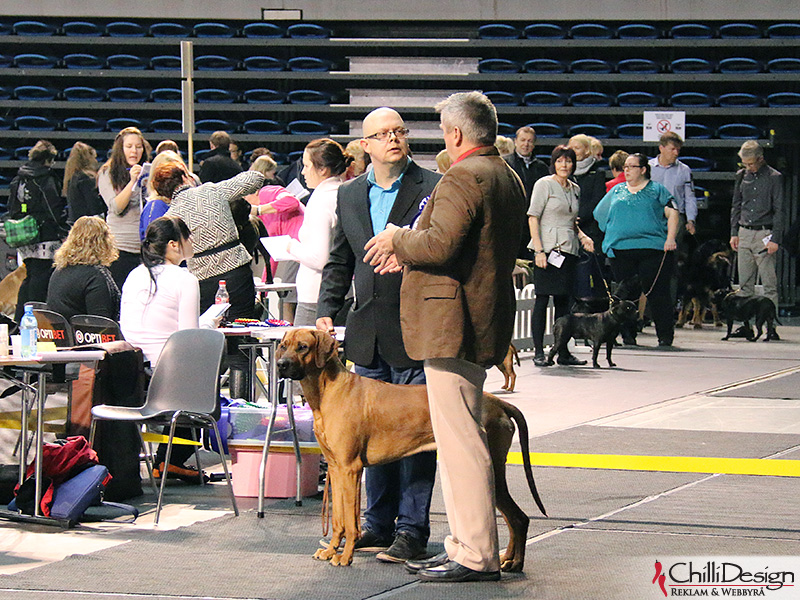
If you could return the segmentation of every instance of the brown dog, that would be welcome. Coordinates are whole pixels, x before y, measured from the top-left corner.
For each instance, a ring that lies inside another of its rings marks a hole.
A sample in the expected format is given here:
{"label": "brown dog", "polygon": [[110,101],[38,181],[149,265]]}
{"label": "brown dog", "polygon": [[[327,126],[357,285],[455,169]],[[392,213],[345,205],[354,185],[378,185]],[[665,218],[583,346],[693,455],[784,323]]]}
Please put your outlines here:
{"label": "brown dog", "polygon": [[521,363],[516,349],[512,343],[510,345],[503,362],[496,365],[496,366],[504,376],[504,383],[501,389],[506,390],[510,392],[514,391],[516,376],[514,368],[514,361],[519,366]]}
{"label": "brown dog", "polygon": [[25,264],[24,263],[0,281],[0,312],[7,315],[14,316],[17,303],[18,293],[22,283],[25,278],[27,273]]}
{"label": "brown dog", "polygon": [[[416,453],[435,449],[425,385],[395,385],[359,376],[347,370],[338,357],[336,341],[326,332],[307,329],[294,329],[285,334],[276,353],[277,367],[281,376],[300,381],[306,399],[313,411],[316,437],[328,465],[332,494],[332,538],[328,549],[318,549],[313,557],[338,566],[351,565],[355,542],[360,536],[361,475],[364,467],[391,462]],[[505,474],[506,456],[511,445],[516,423],[520,434],[520,442],[527,482],[539,509],[546,514],[535,486],[530,463],[527,426],[523,415],[517,408],[489,394],[484,394],[483,419],[494,468],[496,503],[510,529],[509,545],[501,556],[501,568],[506,571],[522,571],[529,518],[512,499],[508,491]],[[341,555],[337,552],[343,536],[346,542]]]}

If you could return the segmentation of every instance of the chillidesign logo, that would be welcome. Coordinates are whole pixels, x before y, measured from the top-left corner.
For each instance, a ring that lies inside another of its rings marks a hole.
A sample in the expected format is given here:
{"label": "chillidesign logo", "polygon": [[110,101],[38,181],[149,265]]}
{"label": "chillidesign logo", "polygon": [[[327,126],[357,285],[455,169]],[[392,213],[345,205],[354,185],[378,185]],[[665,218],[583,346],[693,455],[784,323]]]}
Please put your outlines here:
{"label": "chillidesign logo", "polygon": [[656,584],[657,581],[665,597],[668,596],[665,585],[666,576],[662,572],[662,565],[660,561],[656,560],[655,565],[655,574],[651,583]]}

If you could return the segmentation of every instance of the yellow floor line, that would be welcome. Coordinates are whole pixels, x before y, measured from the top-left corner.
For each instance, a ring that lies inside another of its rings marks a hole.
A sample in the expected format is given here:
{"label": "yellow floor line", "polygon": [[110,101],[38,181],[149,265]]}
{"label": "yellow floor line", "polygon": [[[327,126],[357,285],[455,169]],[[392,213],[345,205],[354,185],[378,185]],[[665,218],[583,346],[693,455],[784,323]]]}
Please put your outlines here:
{"label": "yellow floor line", "polygon": [[[168,436],[160,434],[150,433],[149,432],[143,434],[144,441],[150,443],[162,443],[166,444],[169,440]],[[202,446],[201,442],[177,437],[173,437],[173,444],[180,445],[185,445]]]}
{"label": "yellow floor line", "polygon": [[[530,453],[532,466],[568,467],[575,468],[666,472],[678,472],[792,477],[800,477],[800,460],[791,460],[697,457],[588,454],[550,453]],[[522,452],[509,452],[506,463],[518,465],[522,465]]]}

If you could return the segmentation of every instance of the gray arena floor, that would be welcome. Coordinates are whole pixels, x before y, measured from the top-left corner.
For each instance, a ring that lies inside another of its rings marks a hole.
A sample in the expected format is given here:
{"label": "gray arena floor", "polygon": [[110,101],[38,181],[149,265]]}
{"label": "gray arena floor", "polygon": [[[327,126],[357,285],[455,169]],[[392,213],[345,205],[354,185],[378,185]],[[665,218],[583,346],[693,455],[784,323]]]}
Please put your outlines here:
{"label": "gray arena floor", "polygon": [[[177,483],[168,487],[161,526],[152,526],[153,496],[148,492],[136,502],[144,513],[135,524],[88,524],[69,531],[7,522],[0,523],[0,598],[66,600],[222,598],[297,599],[470,598],[609,599],[634,600],[703,592],[735,590],[777,598],[800,598],[800,469],[800,370],[800,325],[780,326],[781,342],[720,341],[720,329],[678,330],[675,349],[658,349],[651,328],[639,336],[640,347],[615,349],[616,368],[564,367],[536,368],[524,353],[514,392],[501,394],[524,410],[529,426],[534,463],[564,465],[535,467],[535,477],[550,517],[540,516],[527,490],[521,466],[507,466],[511,493],[531,518],[524,573],[504,575],[499,583],[463,584],[421,584],[400,566],[378,564],[370,554],[357,554],[352,567],[339,569],[311,559],[321,536],[320,497],[307,498],[299,508],[291,500],[270,500],[265,519],[256,518],[254,500],[241,499],[242,516],[233,518],[223,483],[196,489]],[[710,560],[712,571],[724,563],[757,572],[787,573],[779,590],[739,579],[722,586],[698,579]],[[431,552],[438,552],[447,529],[440,489],[433,498]],[[492,370],[485,388],[500,393],[502,375]],[[691,562],[698,575],[682,582],[680,567]],[[655,563],[665,571],[674,566],[661,593]],[[498,518],[501,545],[507,538],[504,522]],[[575,353],[587,358],[588,349],[580,345]],[[763,468],[779,475],[751,475]]]}

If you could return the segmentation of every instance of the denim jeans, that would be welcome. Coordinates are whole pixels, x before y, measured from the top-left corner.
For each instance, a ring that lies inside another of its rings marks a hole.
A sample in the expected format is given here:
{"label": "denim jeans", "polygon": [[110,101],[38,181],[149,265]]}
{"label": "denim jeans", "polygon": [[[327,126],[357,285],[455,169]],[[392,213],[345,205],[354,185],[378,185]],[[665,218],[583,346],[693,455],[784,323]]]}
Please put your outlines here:
{"label": "denim jeans", "polygon": [[[404,532],[426,543],[430,533],[429,512],[436,471],[436,451],[429,451],[416,454],[387,464],[367,467],[365,488],[367,499],[364,528],[381,537],[392,538],[399,532]],[[423,368],[396,369],[378,357],[369,367],[356,365],[355,372],[366,377],[398,384],[425,384],[425,378]]]}

